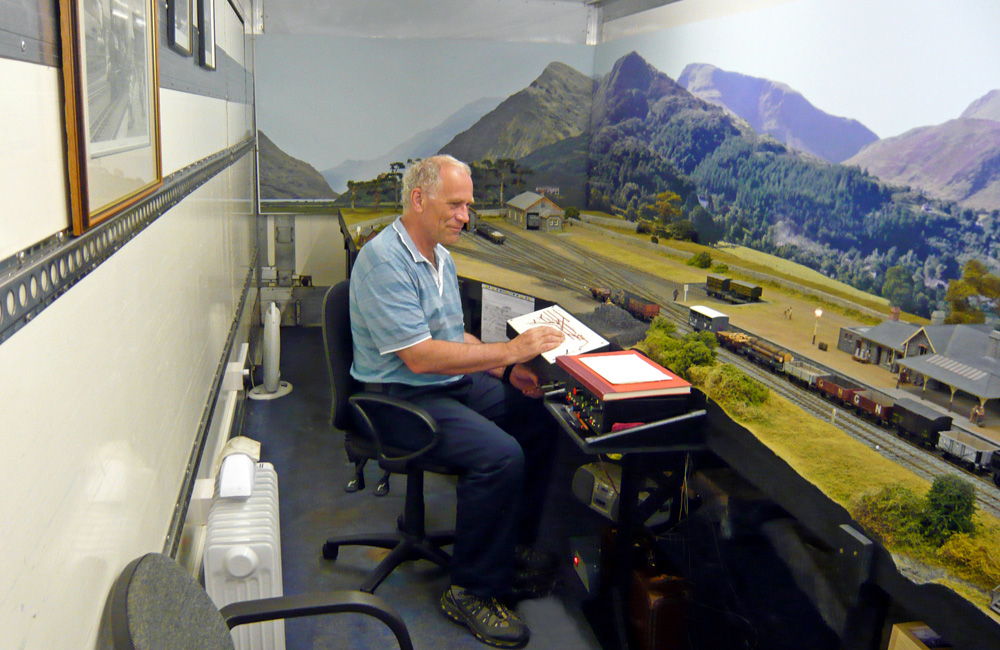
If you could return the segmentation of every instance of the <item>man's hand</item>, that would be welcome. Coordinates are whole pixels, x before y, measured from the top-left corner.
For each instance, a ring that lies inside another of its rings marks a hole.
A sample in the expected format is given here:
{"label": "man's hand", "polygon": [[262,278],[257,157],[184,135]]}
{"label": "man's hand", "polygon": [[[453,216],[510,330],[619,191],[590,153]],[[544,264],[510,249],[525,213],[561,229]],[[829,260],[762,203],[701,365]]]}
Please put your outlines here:
{"label": "man's hand", "polygon": [[513,368],[510,377],[510,384],[521,391],[527,397],[538,398],[542,396],[543,392],[539,387],[539,380],[537,375],[530,368],[523,364],[516,364]]}
{"label": "man's hand", "polygon": [[566,339],[562,331],[549,326],[537,326],[527,330],[513,339],[509,343],[510,347],[517,351],[517,363],[526,362],[538,355],[558,347]]}

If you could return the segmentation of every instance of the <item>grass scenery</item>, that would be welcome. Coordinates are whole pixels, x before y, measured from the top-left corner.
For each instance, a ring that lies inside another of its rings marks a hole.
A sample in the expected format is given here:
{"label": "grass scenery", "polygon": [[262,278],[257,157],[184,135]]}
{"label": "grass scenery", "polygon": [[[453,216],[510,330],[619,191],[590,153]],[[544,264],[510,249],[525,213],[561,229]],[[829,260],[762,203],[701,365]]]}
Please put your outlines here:
{"label": "grass scenery", "polygon": [[720,243],[717,247],[724,252],[751,263],[772,269],[779,274],[822,286],[827,287],[830,292],[850,296],[862,302],[875,302],[888,308],[889,303],[886,298],[863,292],[851,286],[827,277],[821,273],[805,266],[777,256],[765,253],[743,246]]}

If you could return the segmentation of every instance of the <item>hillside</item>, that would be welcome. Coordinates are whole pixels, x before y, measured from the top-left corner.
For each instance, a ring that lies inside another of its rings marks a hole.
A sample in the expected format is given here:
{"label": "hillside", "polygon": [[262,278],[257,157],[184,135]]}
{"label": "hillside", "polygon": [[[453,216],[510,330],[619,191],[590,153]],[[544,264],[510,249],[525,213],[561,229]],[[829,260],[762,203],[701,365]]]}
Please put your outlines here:
{"label": "hillside", "polygon": [[939,125],[916,128],[898,136],[873,143],[848,160],[846,164],[857,165],[888,183],[918,188],[939,199],[956,202],[964,207],[991,211],[1000,208],[1000,91],[994,90],[971,104],[958,118]]}
{"label": "hillside", "polygon": [[276,199],[333,199],[338,196],[319,172],[309,164],[287,154],[274,144],[262,131],[258,131],[260,175],[260,196],[261,200]]}
{"label": "hillside", "polygon": [[477,161],[485,159],[520,159],[537,150],[565,139],[580,136],[586,131],[590,115],[593,80],[565,64],[552,61],[540,76],[527,87],[504,100],[499,106],[441,148],[440,153],[447,153],[466,161]]}
{"label": "hillside", "polygon": [[725,71],[709,64],[688,64],[678,79],[678,84],[702,99],[725,108],[744,120],[759,134],[770,135],[792,148],[815,155],[829,162],[842,162],[879,138],[876,134],[856,120],[831,115],[817,108],[798,92],[784,84],[738,73]]}

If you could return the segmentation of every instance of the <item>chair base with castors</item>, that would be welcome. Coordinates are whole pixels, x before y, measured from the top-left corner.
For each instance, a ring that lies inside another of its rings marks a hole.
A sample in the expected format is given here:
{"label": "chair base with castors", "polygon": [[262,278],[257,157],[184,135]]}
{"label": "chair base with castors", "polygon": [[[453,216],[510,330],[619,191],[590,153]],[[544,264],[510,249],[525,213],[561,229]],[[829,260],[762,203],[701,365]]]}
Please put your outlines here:
{"label": "chair base with castors", "polygon": [[[405,513],[397,518],[397,528],[396,532],[347,535],[328,539],[324,544],[322,550],[323,557],[328,560],[337,560],[341,546],[365,546],[390,549],[390,553],[368,575],[359,590],[373,594],[377,588],[394,569],[405,562],[417,560],[427,560],[447,569],[452,557],[441,548],[454,543],[455,535],[454,530],[427,532],[425,528],[422,495],[423,472],[418,471],[408,475]],[[411,514],[411,519],[406,518],[407,513]]]}

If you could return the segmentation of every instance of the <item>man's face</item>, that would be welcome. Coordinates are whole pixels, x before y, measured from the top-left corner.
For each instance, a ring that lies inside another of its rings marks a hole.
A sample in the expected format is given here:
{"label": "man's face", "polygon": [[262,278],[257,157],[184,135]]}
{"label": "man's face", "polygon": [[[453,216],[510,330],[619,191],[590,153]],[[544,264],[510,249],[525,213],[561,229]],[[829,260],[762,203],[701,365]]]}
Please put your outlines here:
{"label": "man's face", "polygon": [[460,168],[453,165],[443,165],[440,172],[441,184],[438,190],[432,194],[421,191],[421,207],[420,222],[423,230],[430,242],[448,245],[457,243],[464,225],[469,221],[468,210],[473,201],[473,185],[471,177]]}

